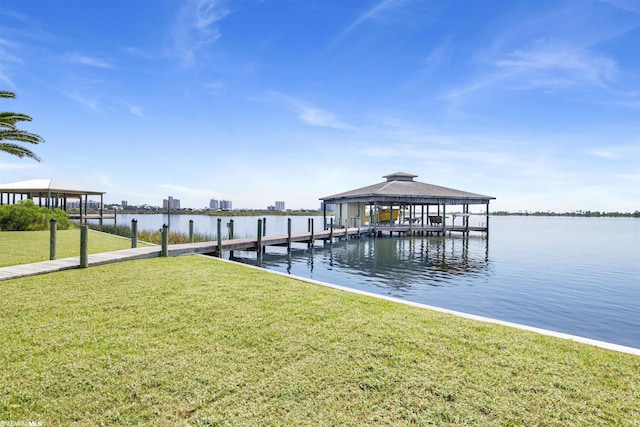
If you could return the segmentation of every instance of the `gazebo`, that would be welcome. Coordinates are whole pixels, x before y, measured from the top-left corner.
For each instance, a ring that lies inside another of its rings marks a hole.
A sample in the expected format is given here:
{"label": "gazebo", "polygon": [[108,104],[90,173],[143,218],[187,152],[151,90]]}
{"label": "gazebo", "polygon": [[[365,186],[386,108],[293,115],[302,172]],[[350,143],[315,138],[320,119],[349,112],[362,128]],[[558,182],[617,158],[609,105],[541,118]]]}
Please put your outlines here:
{"label": "gazebo", "polygon": [[[454,189],[420,182],[413,180],[418,176],[402,172],[398,172],[383,177],[386,181],[353,190],[320,198],[324,203],[323,211],[325,228],[327,228],[327,205],[335,204],[335,227],[360,227],[367,226],[377,231],[401,232],[412,231],[442,232],[449,231],[481,231],[488,232],[489,214],[489,203],[494,197]],[[470,226],[469,220],[470,212],[469,205],[485,205],[485,221],[477,226]],[[461,206],[461,212],[450,212],[452,219],[451,224],[447,224],[447,212],[454,206]],[[462,226],[455,227],[455,217],[462,217]]]}
{"label": "gazebo", "polygon": [[[104,206],[103,199],[105,192],[87,189],[74,184],[69,183],[54,179],[33,179],[31,180],[21,181],[12,183],[0,184],[0,205],[7,204],[15,204],[17,201],[25,199],[38,199],[38,205],[53,208],[60,208],[68,212],[68,199],[79,199],[79,218],[81,223],[90,217],[102,220],[105,218],[103,206]],[[100,195],[100,202],[98,208],[99,214],[90,216],[87,212],[89,203],[88,198],[91,195]]]}

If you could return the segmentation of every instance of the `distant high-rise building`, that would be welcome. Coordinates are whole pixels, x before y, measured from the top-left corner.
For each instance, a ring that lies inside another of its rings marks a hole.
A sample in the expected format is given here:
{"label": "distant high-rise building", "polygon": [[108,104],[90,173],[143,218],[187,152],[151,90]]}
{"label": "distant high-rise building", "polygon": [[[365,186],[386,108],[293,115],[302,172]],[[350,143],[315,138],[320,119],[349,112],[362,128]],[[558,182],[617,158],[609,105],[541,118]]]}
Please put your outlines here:
{"label": "distant high-rise building", "polygon": [[219,204],[219,208],[222,210],[228,211],[232,210],[232,202],[227,200],[220,200]]}
{"label": "distant high-rise building", "polygon": [[210,201],[209,208],[212,210],[216,210],[216,212],[219,208],[220,210],[219,201],[215,199],[211,199]]}
{"label": "distant high-rise building", "polygon": [[169,196],[168,199],[163,199],[163,208],[166,209],[180,209],[180,201],[179,199],[175,199],[171,196]]}
{"label": "distant high-rise building", "polygon": [[122,208],[123,207],[127,207],[128,205],[128,201],[123,200],[121,203]]}
{"label": "distant high-rise building", "polygon": [[285,211],[285,202],[283,201],[276,201],[275,204],[275,210],[278,211]]}
{"label": "distant high-rise building", "polygon": [[[82,208],[85,209],[93,209],[95,210],[100,209],[101,203],[98,201],[89,200],[85,203],[83,200],[82,204]],[[70,201],[68,202],[67,203],[67,208],[72,209],[79,209],[81,205],[80,201]]]}

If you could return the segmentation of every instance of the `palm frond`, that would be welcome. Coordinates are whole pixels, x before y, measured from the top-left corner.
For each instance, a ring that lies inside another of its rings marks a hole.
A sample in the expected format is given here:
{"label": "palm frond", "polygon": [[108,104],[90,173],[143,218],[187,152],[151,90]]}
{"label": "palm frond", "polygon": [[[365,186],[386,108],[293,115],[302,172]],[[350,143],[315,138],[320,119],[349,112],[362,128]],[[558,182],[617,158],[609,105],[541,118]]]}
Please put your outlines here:
{"label": "palm frond", "polygon": [[15,141],[20,142],[24,142],[34,144],[44,143],[45,142],[43,138],[36,134],[20,130],[4,129],[0,129],[0,141],[7,140]]}
{"label": "palm frond", "polygon": [[32,121],[31,117],[25,114],[12,112],[0,112],[0,126],[15,129],[15,124],[20,121]]}
{"label": "palm frond", "polygon": [[10,143],[0,143],[0,152],[5,152],[12,155],[16,156],[20,158],[27,157],[35,160],[39,162],[41,161],[41,158],[31,151],[19,145]]}
{"label": "palm frond", "polygon": [[14,92],[8,91],[0,91],[0,98],[10,98],[15,99],[16,96]]}

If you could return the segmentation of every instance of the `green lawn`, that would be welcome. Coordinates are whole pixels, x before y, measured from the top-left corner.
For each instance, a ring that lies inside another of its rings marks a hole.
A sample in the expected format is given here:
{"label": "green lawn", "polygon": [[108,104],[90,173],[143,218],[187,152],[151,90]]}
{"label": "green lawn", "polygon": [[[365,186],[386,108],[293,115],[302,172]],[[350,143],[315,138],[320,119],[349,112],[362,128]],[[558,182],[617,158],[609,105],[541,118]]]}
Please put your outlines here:
{"label": "green lawn", "polygon": [[[44,261],[49,260],[50,254],[50,231],[0,231],[0,267]],[[130,239],[89,230],[89,254],[131,248],[131,243]],[[58,259],[79,256],[80,246],[80,228],[57,231],[56,255]],[[139,246],[144,245],[139,242]]]}
{"label": "green lawn", "polygon": [[159,258],[121,263],[0,282],[0,421],[41,421],[45,425],[190,425],[197,426],[228,425],[394,425],[559,426],[638,425],[640,418],[640,357],[568,341],[325,288],[241,266],[197,256]]}

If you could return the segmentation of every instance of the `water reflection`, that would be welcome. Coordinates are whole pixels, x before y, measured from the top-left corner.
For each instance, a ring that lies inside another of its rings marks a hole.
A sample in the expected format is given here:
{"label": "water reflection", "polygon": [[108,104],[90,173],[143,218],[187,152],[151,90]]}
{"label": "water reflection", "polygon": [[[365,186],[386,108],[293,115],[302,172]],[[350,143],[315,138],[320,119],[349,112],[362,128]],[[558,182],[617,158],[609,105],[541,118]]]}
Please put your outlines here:
{"label": "water reflection", "polygon": [[[488,239],[483,236],[466,236],[386,238],[362,238],[309,247],[299,246],[287,253],[286,249],[270,248],[260,257],[246,253],[236,253],[234,259],[262,267],[301,276],[343,284],[366,290],[376,290],[385,289],[386,293],[403,295],[413,290],[423,291],[431,287],[458,286],[462,283],[471,284],[480,277],[489,275],[489,248]],[[466,277],[470,280],[462,280]]]}

